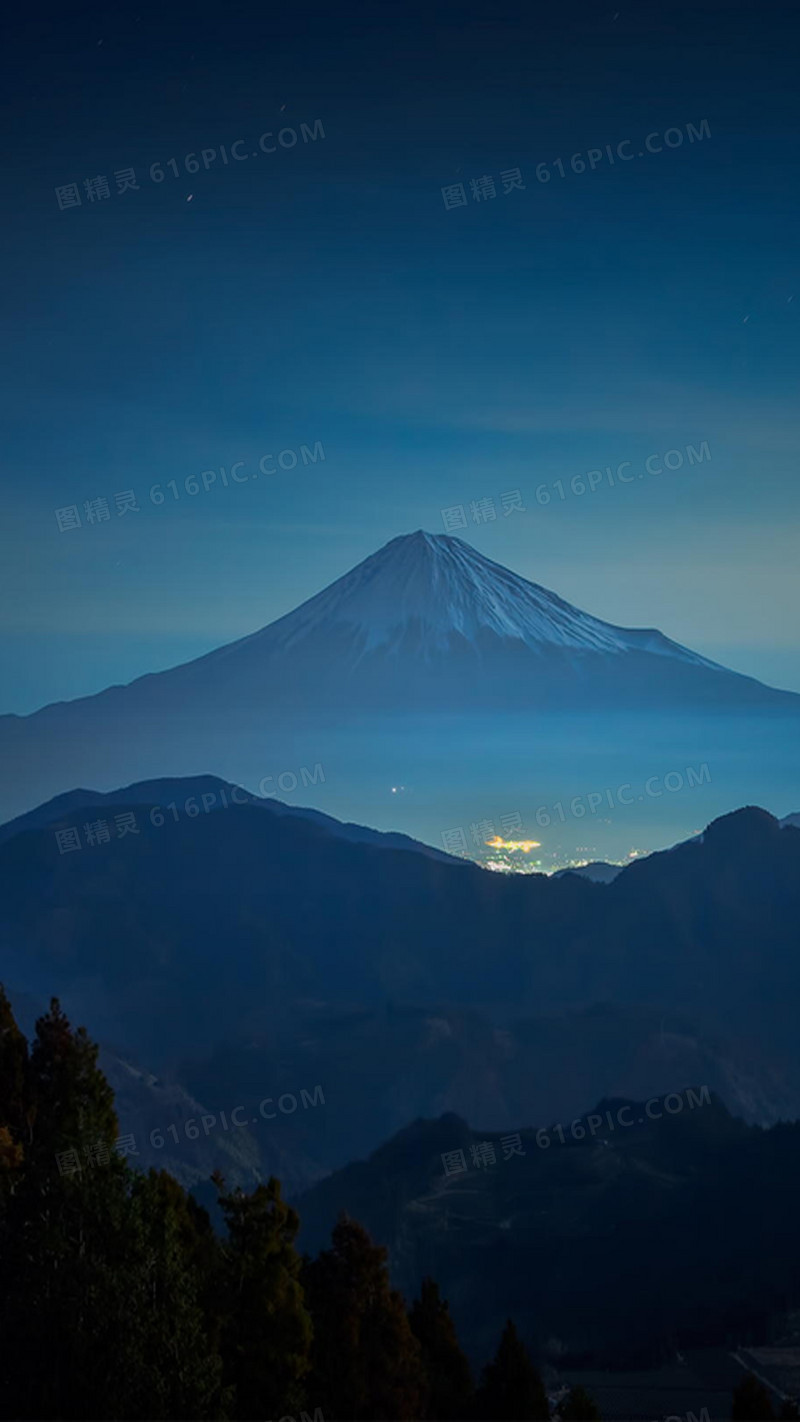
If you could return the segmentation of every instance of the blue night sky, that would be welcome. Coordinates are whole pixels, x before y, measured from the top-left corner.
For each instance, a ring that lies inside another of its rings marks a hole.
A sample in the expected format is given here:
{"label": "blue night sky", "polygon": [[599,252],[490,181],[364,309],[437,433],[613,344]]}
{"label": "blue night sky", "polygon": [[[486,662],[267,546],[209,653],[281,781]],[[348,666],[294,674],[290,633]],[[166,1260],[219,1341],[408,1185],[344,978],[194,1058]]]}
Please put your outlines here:
{"label": "blue night sky", "polygon": [[[486,554],[610,622],[653,627],[734,668],[800,692],[800,639],[797,632],[800,420],[798,409],[800,150],[796,11],[787,4],[467,3],[217,6],[34,9],[7,37],[2,94],[7,133],[2,229],[6,352],[2,494],[1,710],[21,713],[177,663],[273,621],[394,536],[420,527],[445,532],[442,509],[462,506],[468,526],[451,528]],[[260,153],[258,136],[319,121],[325,137]],[[258,460],[320,443],[326,458],[264,476]],[[573,492],[571,480],[623,464],[626,480]],[[107,499],[110,519],[87,526],[84,501]],[[89,203],[83,180],[105,175],[111,196]],[[60,533],[54,510],[75,505],[83,525]],[[55,189],[75,182],[83,203],[60,211]],[[469,180],[493,176],[497,196],[475,201]],[[187,174],[183,159],[215,148],[210,169]],[[446,209],[441,188],[464,183],[467,205]],[[192,497],[183,482],[212,469],[217,480]],[[114,173],[133,167],[138,189],[117,194]],[[492,499],[495,521],[475,523],[470,505]],[[133,489],[139,509],[118,515],[114,495]],[[525,509],[504,515],[501,495],[519,489]],[[505,192],[499,174],[518,167],[524,187]],[[664,469],[664,452],[683,451],[681,468]],[[709,456],[691,465],[685,451],[705,445]],[[242,483],[221,479],[239,461]]]}

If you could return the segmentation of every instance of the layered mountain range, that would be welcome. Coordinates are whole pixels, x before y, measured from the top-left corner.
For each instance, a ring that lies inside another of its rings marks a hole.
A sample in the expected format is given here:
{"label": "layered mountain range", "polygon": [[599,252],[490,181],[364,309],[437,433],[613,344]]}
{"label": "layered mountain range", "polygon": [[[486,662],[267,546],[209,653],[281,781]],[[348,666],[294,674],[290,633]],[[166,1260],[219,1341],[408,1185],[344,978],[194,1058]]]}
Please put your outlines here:
{"label": "layered mountain range", "polygon": [[[381,1145],[368,1159],[353,1164],[316,1185],[298,1201],[303,1243],[311,1252],[324,1244],[341,1210],[364,1222],[374,1238],[389,1249],[394,1283],[412,1297],[427,1273],[439,1281],[465,1345],[477,1359],[484,1358],[509,1312],[540,1357],[555,1365],[640,1366],[684,1362],[688,1348],[716,1346],[722,1356],[748,1339],[768,1338],[788,1300],[796,1298],[800,1231],[794,1200],[800,1184],[800,1123],[762,1130],[733,1119],[713,1093],[701,1086],[653,1100],[601,1098],[574,1120],[545,1118],[536,1129],[500,1133],[473,1128],[455,1114],[415,1122]],[[612,1411],[614,1417],[664,1417],[656,1399],[653,1411]],[[731,1382],[715,1408],[712,1417],[729,1416]],[[712,1401],[696,1391],[689,1405]]]}
{"label": "layered mountain range", "polygon": [[[626,867],[608,884],[578,877],[501,876],[415,845],[262,801],[208,778],[131,786],[110,796],[77,794],[22,819],[0,844],[0,981],[43,1006],[52,992],[108,1049],[134,1118],[164,1128],[164,1093],[175,1089],[213,1114],[244,1106],[261,1162],[301,1185],[365,1152],[413,1118],[452,1109],[482,1128],[501,1129],[581,1113],[601,1094],[651,1095],[704,1081],[748,1121],[768,1122],[800,1114],[800,1068],[796,1062],[797,926],[800,910],[800,830],[752,808],[711,823],[701,837]],[[326,1106],[261,1128],[259,1101],[322,1086]],[[68,831],[77,831],[81,848],[64,848]],[[187,1169],[202,1170],[186,1140]]]}

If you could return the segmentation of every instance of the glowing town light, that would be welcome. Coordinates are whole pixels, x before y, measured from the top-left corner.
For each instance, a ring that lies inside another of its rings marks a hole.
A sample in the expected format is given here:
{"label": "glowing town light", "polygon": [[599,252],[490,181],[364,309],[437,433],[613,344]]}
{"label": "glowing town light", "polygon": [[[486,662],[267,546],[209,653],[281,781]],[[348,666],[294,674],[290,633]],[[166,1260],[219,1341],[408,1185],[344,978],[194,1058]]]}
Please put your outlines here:
{"label": "glowing town light", "polygon": [[540,842],[529,840],[520,841],[504,840],[496,835],[493,839],[486,841],[486,846],[494,848],[503,848],[512,852],[521,851],[527,855],[533,848],[541,847]]}

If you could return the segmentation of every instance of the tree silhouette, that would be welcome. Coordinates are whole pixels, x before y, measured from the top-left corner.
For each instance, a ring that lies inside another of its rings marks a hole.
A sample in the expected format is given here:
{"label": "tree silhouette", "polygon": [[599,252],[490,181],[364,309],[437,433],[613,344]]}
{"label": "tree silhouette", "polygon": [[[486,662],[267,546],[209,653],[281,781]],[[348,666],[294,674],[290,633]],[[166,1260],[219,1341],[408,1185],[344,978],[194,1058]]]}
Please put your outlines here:
{"label": "tree silhouette", "polygon": [[382,1422],[386,1419],[416,1419],[424,1416],[426,1386],[420,1346],[411,1329],[401,1294],[389,1287],[386,1250],[375,1245],[361,1225],[343,1216],[333,1230],[331,1248],[306,1265],[304,1277],[314,1324],[313,1366],[308,1394],[328,1418],[346,1422]]}
{"label": "tree silhouette", "polygon": [[468,1362],[459,1344],[447,1302],[441,1299],[438,1286],[433,1279],[426,1277],[422,1282],[420,1296],[414,1303],[409,1314],[410,1326],[420,1345],[422,1360],[426,1375],[428,1392],[427,1416],[443,1422],[453,1419],[463,1419],[468,1416],[473,1396],[473,1384]]}
{"label": "tree silhouette", "polygon": [[580,1385],[572,1388],[558,1409],[558,1414],[563,1422],[599,1422],[601,1415],[598,1407],[591,1395]]}
{"label": "tree silhouette", "polygon": [[305,1380],[309,1370],[312,1328],[300,1280],[301,1260],[293,1245],[299,1226],[298,1214],[281,1199],[280,1183],[273,1178],[248,1195],[240,1189],[225,1194],[222,1179],[216,1177],[229,1236],[222,1249],[223,1263],[221,1274],[222,1346],[226,1381],[234,1390],[234,1417],[245,1418],[294,1415],[305,1402]]}
{"label": "tree silhouette", "polygon": [[516,1330],[511,1320],[507,1320],[495,1357],[484,1371],[483,1381],[476,1398],[476,1416],[484,1422],[536,1422],[549,1419],[549,1406],[542,1380]]}
{"label": "tree silhouette", "polygon": [[92,1416],[117,1394],[118,1383],[113,1376],[113,1360],[91,1342],[93,1334],[102,1334],[125,1282],[119,1269],[124,1255],[127,1172],[123,1162],[113,1151],[117,1128],[112,1092],[96,1065],[97,1051],[82,1029],[74,1033],[55,999],[48,1013],[37,1021],[34,1044],[27,1063],[26,1114],[28,1129],[19,1177],[8,1200],[3,1222],[0,1317],[6,1358],[6,1382],[11,1406],[20,1416],[79,1416],[83,1407]]}
{"label": "tree silhouette", "polygon": [[733,1392],[731,1418],[736,1422],[767,1422],[775,1417],[768,1391],[752,1373],[746,1373]]}

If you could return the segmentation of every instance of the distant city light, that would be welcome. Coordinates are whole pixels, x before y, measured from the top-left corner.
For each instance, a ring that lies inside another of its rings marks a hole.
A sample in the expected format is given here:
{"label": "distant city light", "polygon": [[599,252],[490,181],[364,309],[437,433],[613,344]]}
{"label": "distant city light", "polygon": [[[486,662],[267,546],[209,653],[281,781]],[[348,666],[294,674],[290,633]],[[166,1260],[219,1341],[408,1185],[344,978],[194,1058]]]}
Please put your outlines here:
{"label": "distant city light", "polygon": [[540,842],[529,840],[520,841],[508,840],[503,840],[500,836],[496,836],[486,842],[486,846],[494,848],[503,848],[512,852],[521,851],[527,855],[534,848],[542,847]]}

